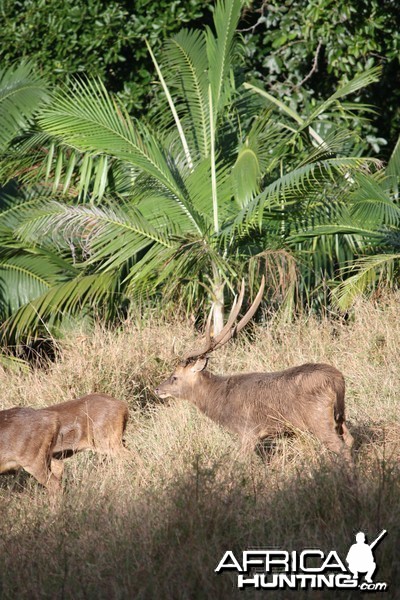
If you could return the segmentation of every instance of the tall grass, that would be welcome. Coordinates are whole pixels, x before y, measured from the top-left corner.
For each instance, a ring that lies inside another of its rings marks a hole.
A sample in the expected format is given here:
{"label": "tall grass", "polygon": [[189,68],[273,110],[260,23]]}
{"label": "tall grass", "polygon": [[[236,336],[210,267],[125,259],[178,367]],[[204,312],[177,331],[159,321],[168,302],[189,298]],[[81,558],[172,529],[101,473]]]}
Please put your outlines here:
{"label": "tall grass", "polygon": [[[350,474],[310,436],[279,439],[269,460],[242,454],[235,438],[182,401],[159,402],[151,391],[172,369],[175,361],[170,352],[174,337],[181,350],[195,343],[190,326],[155,318],[129,323],[118,333],[98,328],[92,335],[78,331],[59,344],[59,359],[48,367],[19,373],[0,372],[0,409],[18,405],[41,407],[99,390],[129,401],[131,418],[125,438],[132,457],[128,460],[104,462],[95,454],[82,453],[67,460],[63,496],[55,510],[50,509],[46,492],[27,474],[7,475],[0,477],[0,598],[9,599],[206,599],[259,597],[260,592],[236,590],[235,576],[226,573],[217,575],[213,571],[228,548],[238,553],[251,547],[295,550],[313,546],[345,556],[356,532],[362,530],[372,539],[385,527],[389,534],[374,552],[379,569],[374,579],[390,583],[385,598],[397,598],[400,581],[398,553],[400,545],[400,412],[399,408],[400,354],[399,296],[392,296],[378,306],[367,303],[358,305],[353,321],[346,323],[304,319],[289,325],[276,324],[253,328],[249,334],[216,352],[209,367],[216,372],[281,369],[308,361],[328,362],[341,369],[346,378],[348,423],[356,440],[354,474]],[[361,592],[313,591],[315,598],[349,598]],[[309,597],[310,591],[269,591],[269,598]]]}

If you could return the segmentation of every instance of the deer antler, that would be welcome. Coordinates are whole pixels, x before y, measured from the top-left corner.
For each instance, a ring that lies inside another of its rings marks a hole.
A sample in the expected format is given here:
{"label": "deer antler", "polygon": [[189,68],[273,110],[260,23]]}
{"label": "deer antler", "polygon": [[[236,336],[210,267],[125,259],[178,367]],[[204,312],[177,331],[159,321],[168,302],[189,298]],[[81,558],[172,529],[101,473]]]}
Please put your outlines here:
{"label": "deer antler", "polygon": [[263,295],[265,284],[265,277],[263,276],[260,288],[250,308],[236,326],[235,323],[241,309],[243,303],[245,288],[244,280],[242,280],[241,288],[239,298],[234,301],[233,305],[226,324],[217,336],[211,338],[211,320],[213,311],[213,307],[208,316],[205,333],[205,342],[200,349],[184,354],[183,361],[187,362],[205,355],[228,342],[231,338],[244,328],[254,315],[260,304]]}

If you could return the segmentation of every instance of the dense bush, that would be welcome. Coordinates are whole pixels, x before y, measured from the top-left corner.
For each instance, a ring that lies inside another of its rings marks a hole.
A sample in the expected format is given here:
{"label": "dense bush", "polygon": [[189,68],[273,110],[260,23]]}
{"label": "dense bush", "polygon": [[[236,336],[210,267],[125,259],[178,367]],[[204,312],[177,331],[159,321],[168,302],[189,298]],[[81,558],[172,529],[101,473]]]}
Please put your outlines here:
{"label": "dense bush", "polygon": [[[242,32],[247,54],[246,72],[262,78],[274,94],[290,100],[293,107],[300,110],[315,100],[328,97],[337,87],[372,65],[382,65],[383,71],[380,84],[361,93],[357,101],[370,103],[378,108],[372,124],[360,130],[371,148],[388,156],[397,139],[400,122],[400,72],[399,63],[400,39],[400,11],[393,0],[340,0],[334,3],[329,0],[284,0],[249,0],[244,10],[239,28]],[[3,67],[27,57],[34,61],[40,70],[54,81],[65,81],[65,76],[85,73],[100,77],[109,91],[116,92],[130,111],[140,113],[149,101],[149,84],[153,77],[153,67],[144,42],[146,36],[156,54],[162,42],[184,26],[194,27],[211,21],[212,3],[208,0],[161,0],[157,3],[146,0],[127,1],[85,0],[3,0],[0,7],[0,53]],[[381,149],[386,140],[389,147]]]}
{"label": "dense bush", "polygon": [[[394,64],[397,33],[386,45],[379,32],[386,22],[378,9],[366,44],[357,41],[365,12],[355,13],[351,4],[341,12],[325,3],[293,2],[252,6],[241,0],[227,0],[215,3],[211,28],[203,18],[202,28],[184,29],[168,39],[157,59],[153,53],[169,28],[171,14],[179,15],[178,26],[184,21],[178,4],[168,4],[167,15],[151,21],[152,10],[143,3],[134,12],[120,4],[91,3],[62,5],[55,0],[51,5],[29,1],[19,5],[16,19],[6,19],[20,42],[15,49],[9,42],[5,62],[21,52],[32,57],[29,64],[2,70],[0,81],[0,184],[16,179],[27,188],[10,195],[1,193],[0,218],[3,251],[0,261],[0,318],[8,342],[38,334],[43,324],[47,333],[71,315],[96,310],[112,320],[130,304],[163,294],[163,304],[177,302],[193,313],[213,301],[215,330],[222,328],[223,312],[240,277],[249,277],[252,287],[261,270],[267,271],[269,308],[292,316],[305,307],[320,311],[330,307],[329,292],[345,274],[352,287],[338,291],[342,309],[348,307],[359,293],[385,279],[391,285],[397,280],[393,269],[398,258],[400,143],[384,171],[380,160],[364,156],[369,144],[378,152],[380,142],[364,119],[366,86],[379,80],[379,69],[367,69],[380,48]],[[132,88],[138,84],[137,109],[158,89],[157,101],[137,120],[124,110],[134,108]],[[39,63],[51,77],[68,82],[51,90],[31,69]],[[125,61],[127,48],[137,61],[144,48],[143,73],[133,80],[132,61]],[[259,38],[253,63],[244,66],[244,49],[251,56],[251,35]],[[258,69],[269,73],[264,82],[253,85],[248,80]],[[316,45],[310,71],[304,71],[302,60]],[[142,85],[152,72],[159,85]],[[315,73],[327,72],[314,89]],[[117,74],[116,65],[127,69],[127,78]],[[320,101],[320,93],[331,88],[334,93]],[[78,73],[91,75],[80,80],[67,77]],[[271,56],[281,71],[275,76]],[[11,7],[3,4],[3,19]],[[353,262],[367,255],[368,263]],[[264,24],[268,28],[265,39],[261,34]],[[259,62],[262,50],[269,59]],[[153,65],[145,64],[148,51]],[[112,93],[119,84],[119,99]],[[363,138],[354,133],[371,132]]]}
{"label": "dense bush", "polygon": [[26,58],[35,62],[39,70],[54,82],[64,81],[66,76],[84,74],[100,77],[110,91],[118,92],[124,104],[131,110],[142,110],[146,103],[150,80],[153,76],[153,67],[143,39],[148,39],[155,51],[165,38],[176,32],[186,23],[193,25],[208,12],[209,1],[205,0],[183,0],[150,2],[146,0],[137,0],[133,2],[114,0],[19,0],[3,0],[0,9],[0,26],[1,30],[0,51],[3,67]]}
{"label": "dense bush", "polygon": [[[339,0],[335,2],[324,0],[313,2],[309,0],[255,0],[243,17],[242,28],[247,50],[247,70],[264,79],[266,85],[276,95],[289,100],[293,108],[302,109],[314,101],[328,96],[340,85],[372,66],[382,65],[382,76],[378,84],[361,92],[356,99],[358,103],[369,103],[378,109],[370,125],[362,129],[364,137],[375,153],[381,151],[388,156],[397,140],[400,123],[400,63],[400,14],[398,3],[391,0]],[[389,143],[387,148],[380,148],[386,139]]]}

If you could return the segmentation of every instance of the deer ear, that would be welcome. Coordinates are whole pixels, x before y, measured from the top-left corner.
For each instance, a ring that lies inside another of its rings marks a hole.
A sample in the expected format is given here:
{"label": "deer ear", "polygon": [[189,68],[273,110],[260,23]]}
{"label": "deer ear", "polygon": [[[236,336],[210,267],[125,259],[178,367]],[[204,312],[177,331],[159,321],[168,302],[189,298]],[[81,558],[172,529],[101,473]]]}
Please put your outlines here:
{"label": "deer ear", "polygon": [[207,357],[202,357],[204,358],[200,358],[191,366],[190,371],[194,373],[197,372],[199,372],[205,369],[207,365],[208,359]]}

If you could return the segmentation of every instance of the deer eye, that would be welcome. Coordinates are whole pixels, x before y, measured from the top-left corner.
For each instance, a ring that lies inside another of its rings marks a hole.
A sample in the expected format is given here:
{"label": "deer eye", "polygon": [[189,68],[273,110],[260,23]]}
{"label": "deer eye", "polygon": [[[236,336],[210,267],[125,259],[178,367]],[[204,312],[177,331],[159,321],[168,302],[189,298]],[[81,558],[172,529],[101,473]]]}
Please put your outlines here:
{"label": "deer eye", "polygon": [[171,379],[172,382],[174,382],[178,379],[177,378],[176,376],[172,376]]}

